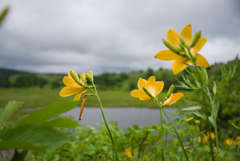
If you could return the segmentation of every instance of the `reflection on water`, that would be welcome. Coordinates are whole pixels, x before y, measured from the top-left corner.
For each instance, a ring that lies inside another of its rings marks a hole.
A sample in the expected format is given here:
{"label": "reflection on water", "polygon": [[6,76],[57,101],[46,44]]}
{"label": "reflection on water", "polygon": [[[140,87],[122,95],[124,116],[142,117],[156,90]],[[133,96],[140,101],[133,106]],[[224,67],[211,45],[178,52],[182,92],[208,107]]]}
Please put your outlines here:
{"label": "reflection on water", "polygon": [[[130,126],[137,124],[140,126],[144,126],[145,125],[149,126],[153,123],[155,124],[159,124],[160,120],[159,113],[159,109],[141,108],[126,107],[118,108],[114,108],[116,107],[112,108],[104,108],[104,110],[105,116],[108,122],[113,121],[117,121],[120,126],[125,130]],[[82,125],[88,125],[96,127],[95,123],[98,123],[103,122],[102,116],[100,108],[89,107],[85,107],[81,118],[82,120],[78,122]],[[76,108],[72,110],[61,115],[64,116],[73,116],[77,121],[79,116],[80,108]],[[170,120],[174,119],[178,117],[178,115],[172,115],[167,113],[167,114],[170,119]],[[164,111],[172,111],[170,112],[176,111],[176,108],[165,108]],[[164,119],[167,124],[168,122],[167,118],[163,115],[163,119]]]}

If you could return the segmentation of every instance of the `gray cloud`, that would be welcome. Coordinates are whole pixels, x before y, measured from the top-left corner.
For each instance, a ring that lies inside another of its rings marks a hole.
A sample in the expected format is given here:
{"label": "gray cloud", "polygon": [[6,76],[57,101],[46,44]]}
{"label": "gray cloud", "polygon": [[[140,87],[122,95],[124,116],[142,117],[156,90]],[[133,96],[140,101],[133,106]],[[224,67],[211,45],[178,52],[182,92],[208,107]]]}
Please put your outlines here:
{"label": "gray cloud", "polygon": [[216,62],[225,62],[234,59],[240,48],[240,34],[239,30],[240,22],[240,13],[237,7],[239,0],[214,0],[210,1],[204,0],[200,1],[184,0],[163,1],[155,0],[150,1],[144,0],[140,1],[136,0],[129,1],[125,0],[117,1],[102,0],[104,1],[91,0],[85,1],[79,0],[68,1],[60,0],[55,1],[39,0],[34,1],[28,0],[17,1],[11,0],[2,0],[0,3],[0,9],[9,4],[11,10],[0,30],[0,67],[11,68],[46,73],[66,73],[69,69],[73,69],[80,73],[85,72],[91,69],[94,73],[130,71],[150,68],[157,69],[161,67],[166,68],[171,68],[171,62],[160,61],[153,57],[157,52],[166,48],[162,43],[162,38],[166,38],[167,29],[172,28],[178,32],[187,24],[191,23],[193,27],[193,31],[202,30],[202,35],[208,39],[206,44],[200,52],[212,64]]}

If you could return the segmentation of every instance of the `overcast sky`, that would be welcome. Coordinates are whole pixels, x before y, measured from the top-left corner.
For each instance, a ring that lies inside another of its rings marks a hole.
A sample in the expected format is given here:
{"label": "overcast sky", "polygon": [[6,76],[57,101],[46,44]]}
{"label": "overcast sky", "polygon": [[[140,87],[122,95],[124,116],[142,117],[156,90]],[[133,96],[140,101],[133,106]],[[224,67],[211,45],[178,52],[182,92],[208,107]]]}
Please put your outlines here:
{"label": "overcast sky", "polygon": [[192,24],[194,34],[198,30],[202,30],[202,36],[208,39],[206,44],[199,53],[203,55],[211,64],[233,60],[240,51],[240,0],[203,0],[199,1],[191,0],[70,0],[0,0],[0,7],[1,11],[5,6],[10,6],[10,11],[0,29],[0,67],[30,71],[42,73],[67,73],[70,68],[79,73],[87,72],[91,70],[96,74],[107,72],[123,72],[143,70],[150,68],[156,70],[160,68],[171,68],[171,62],[163,61],[153,58],[157,52],[167,48],[162,44],[162,39],[166,37],[167,30],[171,28],[179,32],[187,24]]}

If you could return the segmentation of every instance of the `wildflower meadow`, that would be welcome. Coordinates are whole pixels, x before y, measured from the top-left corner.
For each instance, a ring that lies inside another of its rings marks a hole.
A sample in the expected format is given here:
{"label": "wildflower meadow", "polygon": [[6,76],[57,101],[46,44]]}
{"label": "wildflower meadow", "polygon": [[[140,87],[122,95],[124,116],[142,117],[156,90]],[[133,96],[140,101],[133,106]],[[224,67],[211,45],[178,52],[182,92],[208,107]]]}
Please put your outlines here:
{"label": "wildflower meadow", "polygon": [[[228,91],[226,87],[234,76],[238,63],[238,56],[227,68],[223,65],[221,66],[222,76],[221,80],[215,80],[208,74],[207,69],[210,65],[203,55],[199,53],[207,42],[207,38],[202,37],[201,31],[192,34],[192,24],[186,24],[179,33],[172,29],[168,29],[166,38],[162,39],[166,47],[165,49],[160,49],[153,59],[159,59],[159,64],[162,61],[173,61],[172,66],[172,73],[175,75],[181,75],[180,71],[184,71],[188,74],[182,74],[182,81],[178,80],[178,84],[172,84],[167,90],[164,86],[166,82],[156,79],[157,75],[151,75],[147,79],[139,77],[138,81],[134,83],[138,86],[128,94],[139,101],[154,102],[159,109],[159,123],[148,126],[140,126],[136,124],[130,127],[125,131],[121,129],[117,122],[108,122],[108,118],[105,116],[102,102],[95,81],[94,74],[91,70],[81,74],[71,69],[62,79],[64,86],[59,92],[60,97],[66,97],[74,95],[74,99],[70,101],[57,101],[28,115],[24,115],[14,122],[9,124],[5,121],[18,109],[25,103],[11,100],[0,112],[0,160],[10,161],[73,161],[77,160],[84,161],[164,161],[240,161],[240,125],[238,121],[226,123],[228,127],[222,129],[230,129],[235,132],[230,135],[225,135],[219,126],[219,111],[224,110],[223,104],[226,105],[227,97],[232,90]],[[84,128],[80,125],[85,104],[91,96],[98,101],[98,107],[100,108],[103,122],[98,124],[99,130],[92,127]],[[181,107],[174,112],[166,112],[165,109],[172,104],[177,105],[179,100],[185,99],[185,91],[191,91],[194,93],[193,100],[186,100],[188,107]],[[78,121],[69,116],[58,116],[77,107],[81,106],[79,113],[79,119]],[[3,151],[13,149],[15,154],[11,157],[4,156]],[[179,115],[178,119],[170,120],[168,114],[174,114]],[[7,13],[8,7],[1,13],[0,20],[1,22]],[[164,89],[168,91],[163,99],[158,96]],[[163,120],[163,116],[166,116],[168,123]]]}

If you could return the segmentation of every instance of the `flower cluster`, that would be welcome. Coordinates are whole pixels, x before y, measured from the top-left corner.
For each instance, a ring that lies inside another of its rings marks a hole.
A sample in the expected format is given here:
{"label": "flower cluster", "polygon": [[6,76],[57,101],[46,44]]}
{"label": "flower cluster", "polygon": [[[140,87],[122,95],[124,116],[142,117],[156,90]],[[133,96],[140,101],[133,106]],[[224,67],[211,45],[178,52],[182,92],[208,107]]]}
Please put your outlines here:
{"label": "flower cluster", "polygon": [[170,49],[163,50],[159,52],[155,55],[155,58],[168,61],[170,60],[174,60],[172,67],[173,72],[175,75],[177,74],[186,68],[189,64],[189,63],[194,64],[193,60],[191,59],[191,55],[194,59],[196,56],[196,64],[199,66],[208,67],[210,66],[208,62],[202,55],[198,53],[204,45],[206,43],[207,39],[203,37],[201,37],[199,32],[198,32],[193,39],[192,32],[192,26],[188,23],[182,30],[180,34],[175,31],[176,30],[170,29],[168,30],[167,35],[167,40],[163,40],[164,44]]}

